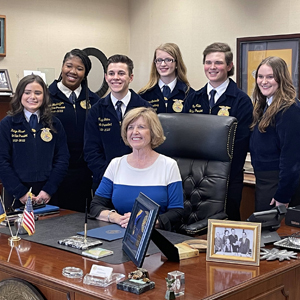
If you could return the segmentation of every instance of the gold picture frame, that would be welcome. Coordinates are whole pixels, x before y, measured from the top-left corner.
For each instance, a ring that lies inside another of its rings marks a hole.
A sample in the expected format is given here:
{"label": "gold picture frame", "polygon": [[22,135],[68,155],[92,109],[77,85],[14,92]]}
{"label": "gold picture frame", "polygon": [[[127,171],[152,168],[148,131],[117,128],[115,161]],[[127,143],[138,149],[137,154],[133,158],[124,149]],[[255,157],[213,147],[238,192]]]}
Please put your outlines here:
{"label": "gold picture frame", "polygon": [[6,55],[6,16],[4,15],[0,15],[0,57],[5,57]]}
{"label": "gold picture frame", "polygon": [[243,222],[208,219],[208,244],[206,256],[207,261],[221,262],[237,264],[241,264],[259,266],[260,260],[260,250],[261,228],[261,223]]}

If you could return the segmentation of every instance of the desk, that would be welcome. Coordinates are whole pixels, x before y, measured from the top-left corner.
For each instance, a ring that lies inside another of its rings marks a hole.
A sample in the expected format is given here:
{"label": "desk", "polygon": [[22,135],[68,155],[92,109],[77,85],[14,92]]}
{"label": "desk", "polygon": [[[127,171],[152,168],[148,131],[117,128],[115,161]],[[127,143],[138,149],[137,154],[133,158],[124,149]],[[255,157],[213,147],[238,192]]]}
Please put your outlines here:
{"label": "desk", "polygon": [[[136,268],[132,262],[116,265],[111,265],[101,262],[97,262],[73,253],[31,242],[22,240],[19,253],[13,248],[9,263],[7,260],[11,249],[7,242],[7,235],[0,233],[0,280],[14,277],[23,279],[31,283],[40,290],[47,300],[80,300],[113,299],[127,300],[132,299],[164,299],[166,288],[165,278],[169,271],[178,270],[185,273],[186,283],[186,289],[185,296],[178,298],[179,300],[196,299],[217,299],[240,300],[252,299],[259,300],[273,300],[287,299],[291,300],[300,299],[300,288],[297,284],[300,273],[300,259],[282,262],[276,261],[269,262],[262,261],[260,267],[247,266],[207,262],[204,253],[200,253],[200,257],[183,260],[179,263],[170,262],[157,253],[146,258],[143,267],[149,270],[150,277],[156,284],[156,288],[145,293],[140,296],[118,290],[115,284],[105,288],[84,285],[81,281],[65,278],[62,274],[62,269],[67,266],[73,266],[83,269],[84,274],[88,273],[93,263],[114,267],[114,272],[127,274]],[[279,231],[279,235],[286,235],[298,232],[297,228],[282,226]]]}

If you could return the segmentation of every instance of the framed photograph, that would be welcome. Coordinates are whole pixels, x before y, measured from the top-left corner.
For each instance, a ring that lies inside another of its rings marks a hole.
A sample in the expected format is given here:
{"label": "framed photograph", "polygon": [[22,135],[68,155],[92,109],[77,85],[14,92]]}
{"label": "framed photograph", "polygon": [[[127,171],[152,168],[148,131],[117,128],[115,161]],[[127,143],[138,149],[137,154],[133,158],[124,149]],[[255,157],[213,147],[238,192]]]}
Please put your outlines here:
{"label": "framed photograph", "polygon": [[206,259],[208,261],[242,264],[259,266],[260,258],[261,223],[227,221],[210,219],[208,222],[208,243]]}
{"label": "framed photograph", "polygon": [[2,57],[6,56],[6,16],[2,15],[0,15],[0,57]]}
{"label": "framed photograph", "polygon": [[129,257],[134,263],[138,267],[142,267],[143,262],[148,248],[151,236],[152,231],[155,225],[158,215],[160,206],[141,192],[136,199],[134,204],[128,224],[123,240],[123,246],[122,248]]}
{"label": "framed photograph", "polygon": [[267,36],[251,37],[237,38],[237,83],[239,87],[251,97],[255,86],[255,74],[257,67],[263,59],[269,56],[278,56],[285,60],[287,64],[292,77],[293,83],[296,89],[298,96],[299,94],[299,69],[300,63],[299,56],[300,34],[290,34],[288,35],[281,35]]}
{"label": "framed photograph", "polygon": [[9,76],[8,71],[7,69],[0,69],[0,92],[4,92],[11,93],[12,91],[12,87]]}

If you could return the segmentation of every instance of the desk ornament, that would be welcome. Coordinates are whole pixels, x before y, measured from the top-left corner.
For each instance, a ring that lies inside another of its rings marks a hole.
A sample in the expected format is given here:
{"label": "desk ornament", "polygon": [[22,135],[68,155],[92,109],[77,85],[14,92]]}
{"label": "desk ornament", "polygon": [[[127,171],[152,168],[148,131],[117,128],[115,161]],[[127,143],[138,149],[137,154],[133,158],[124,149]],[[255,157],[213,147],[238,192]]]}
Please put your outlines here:
{"label": "desk ornament", "polygon": [[82,250],[86,250],[86,249],[97,246],[102,244],[103,243],[99,240],[91,238],[87,238],[87,198],[86,200],[85,215],[84,232],[84,236],[79,235],[75,235],[58,241],[59,244],[71,247]]}
{"label": "desk ornament", "polygon": [[300,249],[300,232],[297,232],[293,234],[292,235],[285,238],[281,240],[274,243],[275,246],[279,246],[280,247],[293,249],[299,251]]}
{"label": "desk ornament", "polygon": [[85,275],[83,282],[84,284],[97,286],[100,287],[106,287],[114,283],[118,283],[121,280],[125,278],[125,275],[120,273],[113,273],[113,268],[109,267],[100,266],[93,263],[90,273]]}
{"label": "desk ornament", "polygon": [[172,289],[174,292],[176,297],[178,297],[184,295],[185,289],[185,274],[182,272],[178,271],[168,272],[167,283],[168,286],[168,280],[171,281],[171,280],[173,281],[172,285]]}
{"label": "desk ornament", "polygon": [[83,273],[82,269],[74,267],[65,267],[62,271],[62,275],[68,278],[75,279],[81,278],[83,277]]}
{"label": "desk ornament", "polygon": [[155,282],[151,281],[149,278],[149,274],[147,270],[142,268],[137,268],[137,270],[129,273],[128,275],[128,279],[125,280],[121,282],[117,283],[117,289],[118,289],[136,294],[140,294],[152,289],[155,287]]}
{"label": "desk ornament", "polygon": [[286,260],[290,260],[291,258],[296,259],[297,259],[297,253],[293,251],[282,250],[276,249],[278,248],[269,249],[261,248],[260,256],[261,254],[260,260],[265,260],[270,261],[278,259],[280,261]]}

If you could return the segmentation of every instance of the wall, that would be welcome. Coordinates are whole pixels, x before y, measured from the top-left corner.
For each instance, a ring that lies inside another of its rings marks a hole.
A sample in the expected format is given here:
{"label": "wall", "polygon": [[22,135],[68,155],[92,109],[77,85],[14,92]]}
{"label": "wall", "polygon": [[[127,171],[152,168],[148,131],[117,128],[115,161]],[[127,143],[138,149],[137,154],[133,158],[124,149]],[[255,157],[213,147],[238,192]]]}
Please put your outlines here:
{"label": "wall", "polygon": [[240,37],[300,33],[300,0],[209,0],[135,0],[129,0],[130,24],[130,54],[135,63],[135,79],[132,86],[138,90],[148,82],[154,49],[160,44],[166,42],[174,42],[178,44],[182,52],[185,63],[188,69],[188,78],[192,86],[197,89],[201,88],[207,81],[203,71],[202,58],[202,53],[205,47],[211,43],[219,41],[228,43],[236,56],[236,39]]}
{"label": "wall", "polygon": [[0,68],[9,70],[10,76],[14,89],[17,83],[17,74],[22,77],[24,69],[36,69],[40,67],[55,68],[55,76],[59,76],[62,59],[65,53],[73,48],[95,47],[100,49],[108,56],[117,53],[123,53],[128,55],[133,59],[135,66],[135,77],[131,87],[138,91],[148,80],[154,49],[163,42],[176,42],[181,49],[188,71],[188,77],[192,86],[197,89],[201,88],[206,82],[202,64],[202,54],[204,47],[215,41],[223,41],[228,43],[236,56],[236,37],[298,33],[300,32],[300,0],[294,0],[146,0],[53,0],[49,1],[41,0],[1,0],[0,13],[7,16],[7,56],[0,59]]}
{"label": "wall", "polygon": [[55,68],[55,73],[56,79],[59,75],[64,54],[74,48],[78,48],[95,47],[100,49],[108,56],[117,52],[122,52],[128,54],[130,33],[128,15],[128,0],[115,0],[111,1],[99,0],[53,0],[49,1],[41,0],[1,0],[0,9],[0,15],[6,15],[7,25],[7,42],[6,57],[0,59],[0,69],[8,69],[14,90],[18,81],[17,76],[23,78],[23,70],[37,70],[37,68]]}

